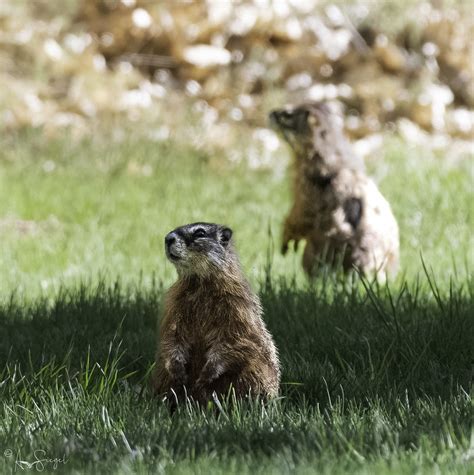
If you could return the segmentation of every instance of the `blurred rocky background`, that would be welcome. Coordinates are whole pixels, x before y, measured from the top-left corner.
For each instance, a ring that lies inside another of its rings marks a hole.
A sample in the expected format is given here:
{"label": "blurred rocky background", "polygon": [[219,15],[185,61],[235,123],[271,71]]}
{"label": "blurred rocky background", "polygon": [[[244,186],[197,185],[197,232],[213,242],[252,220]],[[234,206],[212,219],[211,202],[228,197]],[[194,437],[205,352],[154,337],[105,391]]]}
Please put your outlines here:
{"label": "blurred rocky background", "polygon": [[131,130],[158,141],[180,139],[234,161],[245,159],[254,167],[269,165],[280,144],[274,132],[267,128],[267,114],[270,108],[307,99],[335,101],[345,121],[345,127],[362,156],[373,153],[382,145],[386,131],[412,143],[458,155],[471,152],[474,124],[473,5],[471,1],[360,1],[330,2],[322,0],[172,1],[114,0],[3,0],[0,4],[0,133],[14,134],[28,128],[39,128],[46,138],[68,132],[73,140],[108,129],[112,140],[119,140]]}

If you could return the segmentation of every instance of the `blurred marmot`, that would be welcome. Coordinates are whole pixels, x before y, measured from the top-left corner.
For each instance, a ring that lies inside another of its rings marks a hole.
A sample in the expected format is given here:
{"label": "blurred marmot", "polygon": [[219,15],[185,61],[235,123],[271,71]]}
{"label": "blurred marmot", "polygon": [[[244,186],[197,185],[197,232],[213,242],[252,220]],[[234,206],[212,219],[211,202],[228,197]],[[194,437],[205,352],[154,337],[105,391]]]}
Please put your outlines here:
{"label": "blurred marmot", "polygon": [[295,157],[294,204],[285,222],[283,235],[282,252],[286,253],[290,241],[295,240],[295,248],[299,240],[306,239],[306,245],[303,258],[303,267],[308,274],[313,275],[318,263],[341,263],[346,271],[354,266],[364,274],[375,275],[383,281],[388,274],[393,275],[397,272],[399,260],[399,237],[398,226],[390,206],[371,179],[366,176],[363,161],[353,153],[338,118],[326,103],[308,103],[296,107],[274,110],[270,115],[271,122],[289,144]]}
{"label": "blurred marmot", "polygon": [[160,328],[160,341],[157,357],[154,385],[155,393],[168,395],[171,404],[185,396],[201,402],[209,401],[213,394],[226,395],[232,386],[236,396],[259,395],[265,399],[277,396],[280,374],[277,352],[273,340],[262,319],[262,310],[259,299],[252,291],[243,273],[231,239],[232,229],[216,224],[194,223],[177,228],[165,237],[166,256],[176,267],[179,279],[168,291],[165,301],[164,315]]}

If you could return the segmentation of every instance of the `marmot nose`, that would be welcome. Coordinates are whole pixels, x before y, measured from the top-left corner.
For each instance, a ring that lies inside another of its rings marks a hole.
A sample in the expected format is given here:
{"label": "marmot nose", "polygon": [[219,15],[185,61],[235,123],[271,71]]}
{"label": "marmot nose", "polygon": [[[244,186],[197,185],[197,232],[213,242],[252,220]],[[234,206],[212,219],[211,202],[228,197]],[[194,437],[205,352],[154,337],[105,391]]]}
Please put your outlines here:
{"label": "marmot nose", "polygon": [[165,238],[165,244],[168,249],[172,244],[174,244],[176,241],[176,236],[174,232],[170,232],[172,233],[167,234]]}

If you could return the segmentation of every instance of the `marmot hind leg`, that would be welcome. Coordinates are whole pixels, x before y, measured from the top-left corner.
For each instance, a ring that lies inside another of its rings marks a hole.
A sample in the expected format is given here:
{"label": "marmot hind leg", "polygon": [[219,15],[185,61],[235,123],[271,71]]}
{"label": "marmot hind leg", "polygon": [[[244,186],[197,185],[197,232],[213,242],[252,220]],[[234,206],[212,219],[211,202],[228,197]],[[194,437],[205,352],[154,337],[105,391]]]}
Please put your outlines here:
{"label": "marmot hind leg", "polygon": [[307,239],[302,261],[303,268],[309,277],[315,277],[318,271],[318,269],[321,265],[332,264],[334,257],[334,248],[330,245],[330,241],[316,237],[314,235]]}
{"label": "marmot hind leg", "polygon": [[317,248],[311,240],[307,240],[304,251],[302,261],[303,268],[306,273],[309,277],[315,277],[317,269],[317,265],[320,253],[320,249]]}

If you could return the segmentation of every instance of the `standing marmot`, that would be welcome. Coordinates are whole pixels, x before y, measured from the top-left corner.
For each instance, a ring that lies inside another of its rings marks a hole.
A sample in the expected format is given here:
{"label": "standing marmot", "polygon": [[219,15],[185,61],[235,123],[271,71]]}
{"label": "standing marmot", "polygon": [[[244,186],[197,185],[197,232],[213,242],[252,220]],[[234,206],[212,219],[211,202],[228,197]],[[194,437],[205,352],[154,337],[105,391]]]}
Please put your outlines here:
{"label": "standing marmot", "polygon": [[260,303],[243,274],[231,240],[232,230],[217,224],[195,223],[177,228],[165,237],[166,256],[176,267],[179,279],[168,291],[165,301],[164,315],[160,328],[160,343],[158,351],[154,384],[155,394],[168,394],[172,403],[185,395],[202,402],[209,400],[213,393],[224,395],[228,393],[231,385],[237,396],[258,395],[267,398],[277,396],[280,374],[277,352],[271,336],[264,325]]}
{"label": "standing marmot", "polygon": [[294,240],[296,245],[300,239],[306,239],[306,245],[303,258],[303,267],[310,276],[319,262],[341,263],[346,271],[354,266],[363,274],[376,274],[381,281],[389,274],[393,275],[397,272],[399,260],[399,239],[398,226],[389,204],[381,194],[372,180],[365,175],[363,160],[355,156],[337,118],[326,103],[308,103],[297,107],[275,110],[270,114],[270,120],[291,147],[295,157],[294,204],[285,222],[283,235],[282,252],[286,253],[290,239]]}

